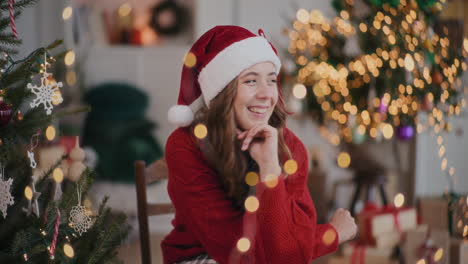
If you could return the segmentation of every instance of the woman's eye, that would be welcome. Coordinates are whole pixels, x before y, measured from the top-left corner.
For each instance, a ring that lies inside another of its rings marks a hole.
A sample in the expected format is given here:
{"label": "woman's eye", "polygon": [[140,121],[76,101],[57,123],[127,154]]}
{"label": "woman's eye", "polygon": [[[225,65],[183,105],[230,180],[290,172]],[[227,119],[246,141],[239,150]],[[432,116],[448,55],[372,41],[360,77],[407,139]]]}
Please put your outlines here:
{"label": "woman's eye", "polygon": [[256,80],[247,80],[243,83],[248,84],[255,84],[256,82]]}
{"label": "woman's eye", "polygon": [[273,79],[268,81],[271,83],[277,83],[277,80],[275,79]]}

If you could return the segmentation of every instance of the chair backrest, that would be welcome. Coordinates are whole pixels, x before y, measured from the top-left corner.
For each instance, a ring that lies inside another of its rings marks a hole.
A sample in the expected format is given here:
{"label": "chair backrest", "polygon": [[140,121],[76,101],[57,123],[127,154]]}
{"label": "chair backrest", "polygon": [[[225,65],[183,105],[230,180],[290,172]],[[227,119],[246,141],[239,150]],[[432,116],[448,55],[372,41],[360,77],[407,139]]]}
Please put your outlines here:
{"label": "chair backrest", "polygon": [[136,161],[135,164],[136,189],[137,195],[138,219],[139,225],[140,243],[142,262],[144,264],[151,264],[151,254],[150,237],[148,221],[149,216],[172,213],[176,210],[171,203],[148,203],[147,194],[147,185],[155,182],[161,180],[168,178],[168,170],[164,158],[153,163],[147,168],[144,161]]}

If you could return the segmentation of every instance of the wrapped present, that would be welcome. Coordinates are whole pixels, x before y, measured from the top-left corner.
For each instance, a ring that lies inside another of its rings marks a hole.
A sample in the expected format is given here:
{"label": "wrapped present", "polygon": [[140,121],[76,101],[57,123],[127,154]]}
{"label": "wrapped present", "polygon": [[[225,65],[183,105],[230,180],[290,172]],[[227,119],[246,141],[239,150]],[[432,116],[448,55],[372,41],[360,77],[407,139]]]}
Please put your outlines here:
{"label": "wrapped present", "polygon": [[457,239],[453,239],[451,240],[450,249],[450,264],[467,264],[468,262],[468,241],[466,240]]}
{"label": "wrapped present", "polygon": [[394,247],[400,243],[402,237],[400,233],[398,232],[392,232],[388,233],[382,234],[377,237],[375,237],[375,247],[378,248],[390,248]]}
{"label": "wrapped present", "polygon": [[398,260],[394,260],[384,257],[379,257],[375,256],[373,257],[369,256],[365,257],[364,262],[357,262],[350,257],[348,256],[342,256],[344,257],[337,256],[333,256],[329,258],[327,263],[330,264],[398,264]]}
{"label": "wrapped present", "polygon": [[364,259],[367,257],[380,257],[387,258],[387,259],[391,257],[393,251],[393,247],[381,248],[374,247],[370,246],[360,243],[355,242],[353,243],[346,243],[343,247],[343,255],[348,257]]}
{"label": "wrapped present", "polygon": [[414,229],[406,232],[406,237],[403,249],[405,263],[417,263],[422,260],[427,264],[449,264],[449,251],[450,239],[448,231],[434,230],[429,229],[428,225],[421,225]]}
{"label": "wrapped present", "polygon": [[[378,207],[370,203],[368,203],[357,217],[358,224],[360,232],[359,237],[360,241],[366,244],[381,247],[392,246],[400,241],[400,236],[404,231],[417,227],[417,213],[415,208],[397,208],[392,206]],[[379,241],[379,245],[377,245],[377,241]],[[382,239],[376,239],[380,237]]]}
{"label": "wrapped present", "polygon": [[466,202],[466,196],[462,196],[454,193],[448,193],[441,197],[423,198],[419,199],[419,209],[422,223],[429,225],[430,229],[447,230],[451,233],[450,234],[456,237],[461,238],[468,224],[468,218],[464,215],[468,214],[468,206]]}

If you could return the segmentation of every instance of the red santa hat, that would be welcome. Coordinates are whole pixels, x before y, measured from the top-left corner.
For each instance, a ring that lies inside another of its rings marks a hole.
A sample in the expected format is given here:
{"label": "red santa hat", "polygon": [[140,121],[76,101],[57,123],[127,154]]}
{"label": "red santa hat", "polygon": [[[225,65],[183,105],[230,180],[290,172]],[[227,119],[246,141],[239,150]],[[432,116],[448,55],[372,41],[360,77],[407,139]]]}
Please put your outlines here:
{"label": "red santa hat", "polygon": [[190,63],[184,63],[181,76],[180,90],[177,105],[171,107],[168,113],[168,118],[170,122],[178,126],[188,126],[193,122],[194,113],[206,104],[209,108],[209,102],[218,94],[235,78],[244,70],[258,63],[265,62],[272,62],[276,69],[278,75],[281,65],[276,49],[268,41],[264,36],[263,31],[259,30],[260,36],[253,33],[244,28],[236,26],[216,26],[205,33],[196,41],[188,53],[196,59],[195,65],[186,65]]}

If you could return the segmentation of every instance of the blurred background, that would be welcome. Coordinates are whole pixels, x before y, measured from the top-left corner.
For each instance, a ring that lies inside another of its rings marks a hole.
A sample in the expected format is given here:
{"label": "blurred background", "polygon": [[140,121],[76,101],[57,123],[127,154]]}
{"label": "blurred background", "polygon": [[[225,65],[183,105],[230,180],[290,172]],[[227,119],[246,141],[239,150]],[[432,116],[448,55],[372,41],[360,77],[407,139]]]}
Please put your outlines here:
{"label": "blurred background", "polygon": [[[46,168],[68,149],[67,136],[79,135],[86,152],[87,165],[96,168],[99,175],[89,197],[90,205],[110,194],[110,206],[127,214],[134,229],[119,255],[129,264],[139,260],[136,201],[133,167],[133,160],[145,160],[148,164],[163,158],[165,142],[174,128],[167,120],[167,111],[177,100],[181,70],[186,54],[195,40],[214,25],[240,25],[256,33],[261,28],[278,50],[283,63],[281,83],[289,109],[295,113],[288,119],[288,125],[306,145],[311,160],[309,186],[321,222],[325,222],[334,209],[341,207],[352,210],[356,215],[371,201],[378,205],[387,203],[400,207],[417,208],[419,217],[417,222],[450,232],[450,239],[466,239],[468,231],[468,139],[468,123],[466,106],[467,84],[468,22],[464,19],[468,12],[468,2],[461,0],[354,0],[294,1],[272,0],[188,0],[184,1],[144,0],[87,0],[64,1],[41,0],[38,4],[25,10],[16,23],[24,43],[18,56],[23,57],[39,46],[47,45],[53,39],[64,39],[68,53],[54,70],[54,78],[63,82],[62,95],[65,100],[61,107],[91,105],[92,111],[65,118],[54,125],[59,133],[53,141],[55,148],[48,146],[40,167]],[[172,214],[151,220],[153,254],[160,263],[159,241],[170,231]],[[169,201],[164,181],[150,186],[150,201]],[[341,264],[351,253],[343,248],[342,256],[321,260]],[[444,223],[431,224],[426,215],[443,214]],[[443,213],[431,207],[433,201],[439,201],[449,209]],[[460,262],[449,262],[447,248],[446,259],[439,258],[437,263],[468,263],[459,255]],[[450,240],[460,251],[468,256],[468,250]],[[389,259],[391,254],[378,252],[383,260]],[[452,205],[459,203],[460,212],[455,214]]]}

